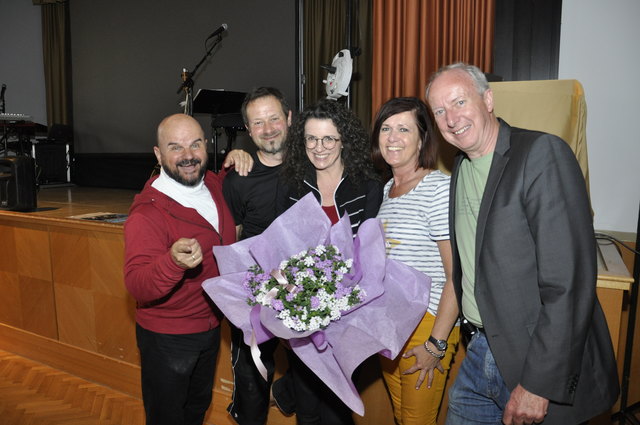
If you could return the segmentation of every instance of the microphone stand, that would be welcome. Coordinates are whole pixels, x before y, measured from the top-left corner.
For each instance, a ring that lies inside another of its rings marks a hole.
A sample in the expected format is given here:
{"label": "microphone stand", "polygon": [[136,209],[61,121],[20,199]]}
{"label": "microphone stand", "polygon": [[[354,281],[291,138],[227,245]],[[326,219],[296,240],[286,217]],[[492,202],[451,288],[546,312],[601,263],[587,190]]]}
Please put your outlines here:
{"label": "microphone stand", "polygon": [[181,75],[183,82],[177,91],[178,94],[183,90],[185,94],[184,107],[184,114],[189,115],[193,115],[193,96],[192,91],[194,83],[192,78],[205,60],[211,55],[213,50],[220,42],[222,38],[222,34],[219,34],[213,43],[202,58],[197,64],[192,73],[187,68],[183,68]]}

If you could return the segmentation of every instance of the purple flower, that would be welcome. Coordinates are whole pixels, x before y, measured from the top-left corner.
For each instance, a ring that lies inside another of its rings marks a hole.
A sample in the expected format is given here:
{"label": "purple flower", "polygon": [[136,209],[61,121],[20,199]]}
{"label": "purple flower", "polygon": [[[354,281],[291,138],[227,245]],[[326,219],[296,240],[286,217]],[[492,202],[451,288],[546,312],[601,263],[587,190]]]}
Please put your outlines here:
{"label": "purple flower", "polygon": [[278,299],[273,299],[271,302],[271,307],[277,311],[281,311],[285,308],[284,307],[282,300]]}
{"label": "purple flower", "polygon": [[286,301],[290,302],[294,299],[295,295],[293,292],[289,292],[291,293],[287,293],[285,297]]}
{"label": "purple flower", "polygon": [[332,279],[332,270],[330,268],[327,268],[323,269],[323,272],[327,281],[331,281]]}
{"label": "purple flower", "polygon": [[318,297],[317,296],[313,296],[310,298],[311,304],[311,309],[314,310],[318,309],[320,305],[320,301]]}

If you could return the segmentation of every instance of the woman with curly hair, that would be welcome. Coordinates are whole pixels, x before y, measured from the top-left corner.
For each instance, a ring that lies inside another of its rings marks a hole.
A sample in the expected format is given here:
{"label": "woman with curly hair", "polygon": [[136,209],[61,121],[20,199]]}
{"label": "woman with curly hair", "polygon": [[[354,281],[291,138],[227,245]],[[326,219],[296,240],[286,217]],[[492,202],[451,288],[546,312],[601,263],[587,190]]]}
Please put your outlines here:
{"label": "woman with curly hair", "polygon": [[[371,160],[368,134],[354,113],[336,101],[324,99],[305,109],[291,127],[286,141],[282,169],[283,184],[280,189],[277,212],[281,213],[309,192],[313,193],[332,223],[336,223],[344,214],[348,214],[354,236],[362,222],[377,215],[382,199],[382,185],[375,172]],[[291,397],[295,398],[295,411],[298,425],[354,425],[351,411],[293,352],[289,351],[290,368],[284,380],[274,383],[273,393],[276,404]]]}
{"label": "woman with curly hair", "polygon": [[382,187],[371,161],[368,134],[355,114],[337,101],[324,99],[305,109],[291,127],[285,145],[282,172],[284,183],[278,203],[278,213],[281,213],[308,193],[313,192],[325,212],[334,223],[347,212],[349,216],[354,234],[364,220],[375,217],[382,199]]}

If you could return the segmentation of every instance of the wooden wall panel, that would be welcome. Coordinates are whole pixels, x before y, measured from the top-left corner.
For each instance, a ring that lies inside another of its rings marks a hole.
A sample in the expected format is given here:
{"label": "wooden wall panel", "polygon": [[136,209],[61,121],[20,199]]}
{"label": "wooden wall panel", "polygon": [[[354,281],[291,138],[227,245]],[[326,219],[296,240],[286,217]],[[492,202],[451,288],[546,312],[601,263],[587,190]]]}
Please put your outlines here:
{"label": "wooden wall panel", "polygon": [[62,284],[55,283],[56,303],[59,333],[59,341],[91,351],[97,352],[97,343],[95,333],[95,321],[94,312],[93,295],[90,290]]}
{"label": "wooden wall panel", "polygon": [[15,239],[15,229],[13,226],[1,224],[0,229],[1,240],[0,247],[0,295],[0,322],[20,327],[22,324],[22,316],[20,302],[20,293],[18,280]]}
{"label": "wooden wall panel", "polygon": [[3,218],[1,222],[2,240],[0,244],[0,273],[2,274],[0,304],[2,311],[1,315],[5,320],[4,322],[47,337],[57,338],[57,329],[49,247],[49,239],[47,227],[43,224],[23,222],[14,224],[10,221]]}
{"label": "wooden wall panel", "polygon": [[135,302],[132,297],[123,298],[94,292],[93,296],[94,298],[93,302],[95,318],[95,332],[97,352],[116,359],[138,365],[140,364],[139,353],[136,342],[135,333],[135,320],[134,316],[135,308]]}
{"label": "wooden wall panel", "polygon": [[0,250],[0,271],[17,273],[17,264],[14,228],[13,226],[9,225],[0,224],[0,233],[1,237]]}
{"label": "wooden wall panel", "polygon": [[51,241],[51,255],[53,267],[53,280],[59,285],[64,285],[87,289],[91,289],[90,274],[90,260],[89,243],[87,231],[82,229],[64,228],[52,228],[50,233]]}
{"label": "wooden wall panel", "polygon": [[14,228],[17,271],[21,275],[48,281],[52,281],[51,269],[51,265],[49,253],[49,237],[46,226],[34,224],[23,224],[22,226]]}
{"label": "wooden wall panel", "polygon": [[20,327],[22,326],[22,318],[20,296],[20,287],[18,281],[18,275],[15,273],[0,270],[0,323],[5,323],[13,326]]}
{"label": "wooden wall panel", "polygon": [[58,333],[53,288],[50,280],[44,280],[23,276],[19,276],[20,306],[22,314],[22,328],[28,331],[51,338],[58,338]]}
{"label": "wooden wall panel", "polygon": [[135,303],[126,290],[122,273],[124,260],[124,242],[122,232],[80,229],[51,226],[51,238],[54,279],[61,341],[124,361],[139,365],[139,356],[135,339]]}
{"label": "wooden wall panel", "polygon": [[124,284],[123,272],[124,262],[124,239],[122,234],[110,233],[93,231],[88,233],[90,274],[91,286],[93,291],[100,293],[118,297],[124,299],[130,297]]}

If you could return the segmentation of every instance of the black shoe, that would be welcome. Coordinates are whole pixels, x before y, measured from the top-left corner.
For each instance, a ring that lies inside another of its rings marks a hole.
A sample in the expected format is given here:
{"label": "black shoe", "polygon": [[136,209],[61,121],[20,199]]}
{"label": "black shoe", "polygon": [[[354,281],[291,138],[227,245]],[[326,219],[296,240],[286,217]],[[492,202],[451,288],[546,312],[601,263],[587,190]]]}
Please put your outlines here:
{"label": "black shoe", "polygon": [[287,416],[294,415],[296,406],[293,388],[292,378],[289,372],[286,372],[282,377],[274,381],[271,387],[271,398],[280,411]]}

